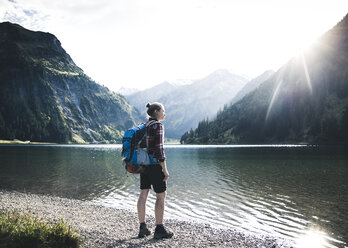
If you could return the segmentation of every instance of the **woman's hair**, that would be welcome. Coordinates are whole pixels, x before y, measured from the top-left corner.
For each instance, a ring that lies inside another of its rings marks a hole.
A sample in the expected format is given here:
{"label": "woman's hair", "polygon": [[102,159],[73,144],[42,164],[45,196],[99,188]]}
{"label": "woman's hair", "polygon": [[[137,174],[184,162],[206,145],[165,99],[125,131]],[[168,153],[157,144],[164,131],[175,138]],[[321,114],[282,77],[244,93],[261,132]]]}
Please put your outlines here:
{"label": "woman's hair", "polygon": [[161,103],[155,102],[151,104],[149,102],[146,106],[147,110],[147,114],[151,117],[155,117],[154,114],[155,110],[160,111],[158,110],[164,109],[163,105]]}

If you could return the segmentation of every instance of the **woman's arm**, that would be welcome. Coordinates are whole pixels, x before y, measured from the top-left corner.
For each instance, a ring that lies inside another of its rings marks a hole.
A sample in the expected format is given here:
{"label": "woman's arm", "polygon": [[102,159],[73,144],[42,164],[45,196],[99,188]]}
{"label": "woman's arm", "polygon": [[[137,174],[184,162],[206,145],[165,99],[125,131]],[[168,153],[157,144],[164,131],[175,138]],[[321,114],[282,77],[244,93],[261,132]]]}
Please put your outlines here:
{"label": "woman's arm", "polygon": [[164,129],[163,124],[159,123],[157,124],[153,124],[150,128],[152,129],[149,133],[149,139],[152,141],[147,143],[151,143],[150,153],[153,152],[159,163],[162,168],[165,177],[163,181],[167,181],[169,176],[169,174],[166,165],[166,159],[164,149]]}
{"label": "woman's arm", "polygon": [[152,151],[160,163],[166,160],[164,149],[164,128],[162,124],[160,123],[152,125],[150,135],[152,137],[149,137],[152,141],[148,143],[151,143],[150,148],[150,150],[149,155],[150,153],[151,155]]}
{"label": "woman's arm", "polygon": [[160,162],[160,164],[162,168],[162,170],[164,174],[165,178],[162,180],[165,182],[168,180],[169,174],[166,167],[166,161],[162,161],[164,162]]}
{"label": "woman's arm", "polygon": [[164,128],[163,124],[159,124],[157,135],[158,140],[158,149],[159,147],[158,155],[160,164],[165,177],[164,177],[163,181],[165,182],[168,180],[169,174],[166,165],[166,159],[164,149]]}

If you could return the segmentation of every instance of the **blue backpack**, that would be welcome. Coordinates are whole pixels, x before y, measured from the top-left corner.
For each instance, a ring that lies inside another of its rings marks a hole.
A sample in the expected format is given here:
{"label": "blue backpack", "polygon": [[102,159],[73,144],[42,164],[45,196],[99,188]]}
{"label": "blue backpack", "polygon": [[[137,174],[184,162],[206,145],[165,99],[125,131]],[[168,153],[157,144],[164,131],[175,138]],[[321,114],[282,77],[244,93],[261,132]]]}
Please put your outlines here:
{"label": "blue backpack", "polygon": [[148,127],[156,123],[160,122],[153,120],[146,124],[144,123],[138,126],[128,129],[125,133],[122,139],[122,159],[126,170],[131,173],[136,174],[142,173],[147,165],[152,164],[158,163],[157,159],[147,153],[146,143],[147,131]]}

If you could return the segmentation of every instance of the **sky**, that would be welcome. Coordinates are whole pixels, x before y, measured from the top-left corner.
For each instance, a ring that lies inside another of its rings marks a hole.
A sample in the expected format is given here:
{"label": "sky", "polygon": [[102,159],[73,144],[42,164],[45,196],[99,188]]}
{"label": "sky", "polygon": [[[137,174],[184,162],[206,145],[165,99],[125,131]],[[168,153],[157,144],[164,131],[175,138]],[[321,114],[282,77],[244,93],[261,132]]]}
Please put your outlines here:
{"label": "sky", "polygon": [[98,83],[107,86],[110,90],[117,91],[120,87],[145,89],[166,81],[172,81],[180,79],[193,80],[200,79],[219,69],[227,69],[234,73],[245,75],[251,78],[258,76],[268,69],[277,70],[289,60],[311,45],[319,37],[331,28],[348,13],[348,0],[204,0],[55,0],[0,0],[0,22],[7,21],[13,22],[31,30],[49,32],[57,37],[66,51],[83,71]]}

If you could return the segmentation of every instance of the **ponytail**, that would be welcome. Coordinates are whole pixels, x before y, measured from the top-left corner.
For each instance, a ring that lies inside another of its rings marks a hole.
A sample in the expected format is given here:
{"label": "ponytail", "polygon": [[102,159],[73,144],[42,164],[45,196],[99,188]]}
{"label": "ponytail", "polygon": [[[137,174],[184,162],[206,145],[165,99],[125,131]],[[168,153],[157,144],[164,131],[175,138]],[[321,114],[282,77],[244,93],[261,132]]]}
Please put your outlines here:
{"label": "ponytail", "polygon": [[151,117],[155,117],[154,114],[155,110],[159,111],[160,110],[164,108],[162,104],[157,102],[155,102],[151,104],[149,103],[148,102],[146,106],[147,110],[147,114]]}

